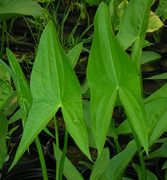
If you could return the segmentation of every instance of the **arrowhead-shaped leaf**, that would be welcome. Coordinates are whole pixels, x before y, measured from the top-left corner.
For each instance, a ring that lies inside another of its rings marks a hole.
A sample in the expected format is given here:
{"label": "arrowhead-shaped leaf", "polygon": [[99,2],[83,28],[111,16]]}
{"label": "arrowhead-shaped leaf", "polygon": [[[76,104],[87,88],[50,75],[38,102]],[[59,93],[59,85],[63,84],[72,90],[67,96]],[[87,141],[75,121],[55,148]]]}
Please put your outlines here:
{"label": "arrowhead-shaped leaf", "polygon": [[136,41],[140,41],[140,39],[145,37],[146,29],[147,31],[148,22],[150,14],[150,5],[151,1],[149,0],[142,0],[138,1],[134,0],[131,0],[125,10],[125,11],[122,16],[120,22],[120,29],[117,35],[118,40],[121,44],[124,49],[126,49]]}
{"label": "arrowhead-shaped leaf", "polygon": [[150,12],[150,7],[151,1],[149,0],[142,0],[138,1],[134,0],[131,0],[128,4],[122,17],[121,16],[120,25],[120,29],[117,35],[117,38],[121,45],[122,45],[123,49],[127,49],[129,47],[133,44],[132,54],[131,56],[135,64],[139,75],[140,75],[141,71],[141,58],[143,42],[145,38],[146,30],[147,32],[148,23]]}
{"label": "arrowhead-shaped leaf", "polygon": [[161,0],[160,2],[159,0],[159,3],[158,7],[155,12],[160,18],[162,15],[162,19],[164,22],[167,18],[167,1],[165,0]]}
{"label": "arrowhead-shaped leaf", "polygon": [[88,81],[90,86],[91,94],[91,107],[92,123],[94,131],[95,139],[99,154],[101,153],[104,145],[107,133],[111,120],[113,110],[117,97],[119,97],[123,105],[127,115],[129,121],[131,125],[145,149],[147,152],[148,143],[147,130],[147,126],[145,118],[144,107],[142,101],[139,78],[135,67],[130,57],[124,51],[120,46],[115,38],[115,37],[111,28],[109,9],[103,2],[99,7],[96,14],[95,19],[95,30],[93,43],[92,45],[88,62],[87,75]]}
{"label": "arrowhead-shaped leaf", "polygon": [[81,97],[82,97],[80,85],[74,72],[59,42],[57,34],[54,26],[52,22],[49,22],[44,31],[41,38],[37,55],[34,64],[31,76],[31,84],[30,84],[33,103],[26,122],[22,138],[17,152],[15,158],[13,165],[14,165],[24,152],[33,140],[47,124],[55,114],[60,107],[61,107],[66,126],[68,131],[82,151],[90,158],[88,144],[88,140],[86,126],[83,117]]}

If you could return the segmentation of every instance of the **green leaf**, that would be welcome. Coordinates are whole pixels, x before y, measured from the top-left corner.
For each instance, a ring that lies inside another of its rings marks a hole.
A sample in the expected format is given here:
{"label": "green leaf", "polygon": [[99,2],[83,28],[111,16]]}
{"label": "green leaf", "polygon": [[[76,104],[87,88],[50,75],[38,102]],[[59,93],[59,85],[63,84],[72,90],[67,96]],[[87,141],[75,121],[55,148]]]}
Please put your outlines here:
{"label": "green leaf", "polygon": [[86,127],[85,123],[83,119],[82,106],[81,98],[82,96],[81,92],[81,88],[76,76],[61,46],[54,26],[51,20],[47,25],[41,37],[39,47],[35,61],[33,67],[30,84],[33,103],[26,122],[22,138],[16,154],[15,159],[12,166],[15,164],[33,140],[47,124],[55,114],[58,110],[61,107],[64,120],[68,131],[76,143],[83,152],[90,158],[89,150],[88,145],[88,139]]}
{"label": "green leaf", "polygon": [[117,10],[117,16],[120,20],[125,10],[128,5],[128,1],[127,0],[124,0],[118,5]]}
{"label": "green leaf", "polygon": [[104,0],[86,0],[87,3],[91,6],[98,6],[100,3],[106,1]]}
{"label": "green leaf", "polygon": [[[140,166],[136,164],[132,164],[134,168],[138,175],[139,179],[140,180],[142,180],[142,170],[141,166]],[[146,169],[146,179],[149,180],[158,180],[158,179],[153,173]]]}
{"label": "green leaf", "polygon": [[0,112],[0,168],[1,170],[3,165],[4,159],[5,157],[7,152],[6,151],[6,138],[8,126],[7,124],[7,120],[3,112],[1,110]]}
{"label": "green leaf", "polygon": [[116,133],[119,135],[120,134],[128,134],[132,133],[132,130],[129,123],[128,119],[124,120],[116,129]]}
{"label": "green leaf", "polygon": [[0,110],[1,110],[11,95],[13,91],[12,87],[4,80],[0,78]]}
{"label": "green leaf", "polygon": [[1,78],[8,82],[9,84],[10,82],[10,73],[4,68],[2,64],[0,64],[0,70],[1,74],[0,72],[0,78]]}
{"label": "green leaf", "polygon": [[17,95],[16,91],[13,91],[12,95],[10,97],[6,103],[5,104],[3,108],[3,112],[4,112],[6,116],[12,115],[18,106],[19,105],[17,99]]}
{"label": "green leaf", "polygon": [[145,35],[147,28],[150,10],[150,0],[142,0],[138,1],[134,0],[131,0],[125,10],[125,11],[122,16],[120,22],[120,29],[117,35],[117,38],[121,45],[122,45],[123,49],[127,49],[130,46],[135,42],[137,41],[140,45],[140,39],[144,40]]}
{"label": "green leaf", "polygon": [[144,79],[167,79],[167,72],[165,73],[160,74],[150,77]]}
{"label": "green leaf", "polygon": [[167,116],[167,97],[166,93],[167,89],[167,84],[165,84],[158,90],[146,99],[145,100],[145,104],[146,116],[148,127],[148,132],[150,137],[149,142],[149,146],[153,144],[167,129],[166,114]]}
{"label": "green leaf", "polygon": [[67,55],[69,59],[70,63],[73,69],[75,67],[79,58],[79,56],[81,52],[83,44],[82,42],[78,44],[67,53]]}
{"label": "green leaf", "polygon": [[137,151],[136,145],[125,149],[121,152],[114,156],[110,161],[110,165],[108,169],[106,170],[105,175],[107,179],[114,180],[121,180],[125,170],[127,166],[130,162],[133,157]]}
{"label": "green leaf", "polygon": [[104,148],[100,156],[95,162],[90,176],[90,180],[98,180],[104,173],[109,166],[110,164],[110,159],[109,150],[108,148]]}
{"label": "green leaf", "polygon": [[116,24],[115,25],[116,21],[117,9],[117,3],[116,5],[117,1],[116,0],[112,0],[109,5],[110,16],[113,30],[114,28]]}
{"label": "green leaf", "polygon": [[152,94],[148,97],[145,99],[144,100],[145,105],[146,103],[155,99],[163,98],[167,98],[167,92],[166,94],[167,90],[167,83],[165,84],[159,89]]}
{"label": "green leaf", "polygon": [[162,170],[167,169],[167,161],[163,164],[162,169]]}
{"label": "green leaf", "polygon": [[123,105],[130,123],[132,127],[138,136],[140,141],[144,147],[147,152],[148,143],[147,138],[147,126],[145,118],[145,112],[140,90],[140,84],[137,72],[135,67],[130,57],[124,51],[117,42],[114,36],[111,28],[109,10],[107,6],[103,3],[101,3],[97,11],[95,18],[95,28],[94,39],[92,45],[88,62],[87,73],[88,82],[90,86],[91,96],[91,109],[92,123],[94,131],[95,139],[97,147],[99,154],[100,154],[103,148],[111,120],[112,115],[114,106],[117,98],[119,97]]}
{"label": "green leaf", "polygon": [[160,19],[154,12],[150,11],[149,23],[148,24],[147,32],[153,32],[157,30],[163,26],[164,25],[162,21]]}
{"label": "green leaf", "polygon": [[155,126],[151,135],[149,139],[149,146],[151,146],[167,129],[167,123],[166,119],[167,115],[167,109],[161,116],[159,120]]}
{"label": "green leaf", "polygon": [[90,147],[96,148],[96,144],[95,143],[93,129],[91,120],[90,107],[90,101],[84,100],[82,100],[83,112],[84,120],[86,124],[88,134],[89,144]]}
{"label": "green leaf", "polygon": [[14,17],[25,16],[23,15],[35,16],[40,15],[42,13],[42,9],[39,4],[31,0],[23,0],[25,1],[19,0],[3,0],[5,1],[1,2],[0,11],[0,22],[2,22]]}
{"label": "green leaf", "polygon": [[52,137],[54,138],[54,135],[51,133],[47,127],[43,127],[45,128],[43,129],[45,132],[46,133]]}
{"label": "green leaf", "polygon": [[18,100],[20,106],[22,118],[23,126],[26,121],[28,114],[32,104],[32,100],[30,91],[28,83],[22,70],[17,60],[12,52],[12,51],[7,48],[7,53],[9,64],[15,75],[16,80],[14,81],[16,88]]}
{"label": "green leaf", "polygon": [[114,122],[111,121],[108,132],[107,131],[107,136],[109,136],[117,139],[118,138],[117,133],[116,131]]}
{"label": "green leaf", "polygon": [[153,152],[148,155],[150,156],[146,156],[145,159],[148,159],[162,157],[167,157],[167,151],[166,153],[167,145],[167,141],[165,142],[164,142],[162,146],[158,149],[153,151]]}
{"label": "green leaf", "polygon": [[148,132],[149,132],[154,128],[157,123],[161,119],[163,114],[167,109],[167,98],[157,98],[145,104],[146,116],[148,127]]}
{"label": "green leaf", "polygon": [[142,51],[141,65],[147,63],[152,63],[153,62],[161,59],[161,55],[155,52],[151,51]]}
{"label": "green leaf", "polygon": [[[63,173],[66,178],[66,179],[71,180],[84,180],[80,173],[74,166],[67,157],[65,157],[64,168],[64,169]],[[53,142],[54,152],[54,153],[56,161],[58,161],[58,164],[60,164],[61,156],[62,156],[62,152]]]}
{"label": "green leaf", "polygon": [[159,3],[158,7],[155,12],[160,18],[162,16],[163,23],[167,18],[167,1],[165,0],[160,0]]}
{"label": "green leaf", "polygon": [[21,119],[21,110],[20,109],[16,111],[8,121],[8,124],[10,124],[20,119]]}

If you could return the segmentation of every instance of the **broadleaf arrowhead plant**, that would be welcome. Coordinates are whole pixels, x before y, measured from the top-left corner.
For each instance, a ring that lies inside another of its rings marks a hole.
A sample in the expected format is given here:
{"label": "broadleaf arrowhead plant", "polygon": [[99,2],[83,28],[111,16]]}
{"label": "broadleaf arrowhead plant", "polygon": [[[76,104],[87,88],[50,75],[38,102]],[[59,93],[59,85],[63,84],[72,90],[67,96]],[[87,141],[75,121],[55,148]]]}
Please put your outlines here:
{"label": "broadleaf arrowhead plant", "polygon": [[95,29],[93,43],[91,49],[88,63],[87,74],[88,82],[90,86],[91,94],[91,109],[92,121],[94,132],[95,139],[99,154],[101,153],[105,142],[105,140],[110,123],[114,106],[117,98],[119,97],[123,105],[132,128],[136,133],[146,152],[148,151],[147,122],[146,124],[144,106],[142,100],[140,85],[140,81],[134,64],[132,60],[129,56],[121,47],[118,43],[113,33],[111,24],[109,11],[108,7],[105,3],[101,3],[96,14],[95,19]]}

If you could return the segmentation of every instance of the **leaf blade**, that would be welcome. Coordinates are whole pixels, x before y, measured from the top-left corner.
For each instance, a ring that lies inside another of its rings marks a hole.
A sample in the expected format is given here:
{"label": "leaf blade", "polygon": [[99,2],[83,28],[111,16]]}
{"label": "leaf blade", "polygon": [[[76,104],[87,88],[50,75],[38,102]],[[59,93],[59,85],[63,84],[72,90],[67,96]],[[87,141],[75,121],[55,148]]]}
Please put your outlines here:
{"label": "leaf blade", "polygon": [[[142,100],[139,80],[137,72],[135,67],[131,59],[123,50],[117,42],[111,28],[109,11],[107,6],[103,2],[99,7],[95,17],[95,31],[94,38],[89,58],[87,72],[88,84],[89,82],[91,93],[91,105],[92,121],[96,143],[99,153],[100,154],[104,145],[105,139],[109,126],[114,106],[117,98],[119,97],[126,111],[129,120],[134,130],[137,134],[145,149],[147,151],[148,144],[147,139],[147,126],[145,118],[144,107]],[[139,131],[135,124],[135,123],[140,126],[140,130],[144,127],[142,131]]]}
{"label": "leaf blade", "polygon": [[82,97],[81,90],[79,83],[75,74],[66,56],[62,49],[59,41],[57,36],[55,28],[51,20],[47,25],[43,33],[41,38],[37,55],[34,64],[31,76],[31,91],[33,102],[32,107],[30,110],[25,126],[24,132],[12,166],[14,165],[32,141],[37,135],[47,124],[55,114],[60,107],[61,107],[66,126],[70,134],[78,145],[81,150],[90,158],[89,150],[88,145],[88,140],[86,127],[83,119],[81,97]]}

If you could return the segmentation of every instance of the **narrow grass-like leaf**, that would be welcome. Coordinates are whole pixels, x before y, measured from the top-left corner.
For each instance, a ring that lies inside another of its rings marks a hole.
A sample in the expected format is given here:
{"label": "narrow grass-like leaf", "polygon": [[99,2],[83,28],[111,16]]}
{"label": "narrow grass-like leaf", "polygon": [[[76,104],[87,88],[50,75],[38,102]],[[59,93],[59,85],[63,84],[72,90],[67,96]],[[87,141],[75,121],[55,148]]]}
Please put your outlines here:
{"label": "narrow grass-like leaf", "polygon": [[9,62],[9,64],[15,75],[16,79],[14,82],[16,87],[18,100],[20,106],[22,118],[23,125],[24,124],[26,120],[30,109],[32,104],[32,100],[30,91],[28,83],[22,70],[16,58],[12,52],[12,51],[7,48],[7,54]]}
{"label": "narrow grass-like leaf", "polygon": [[33,140],[47,124],[55,114],[61,106],[63,116],[65,121],[66,127],[68,131],[81,150],[90,158],[88,144],[88,139],[86,127],[85,123],[83,119],[82,106],[81,98],[82,96],[81,92],[81,88],[76,76],[61,46],[57,36],[55,28],[51,20],[46,27],[42,35],[39,46],[36,59],[35,60],[31,76],[31,84],[30,84],[33,103],[26,122],[23,135],[19,146],[12,166],[14,165],[24,152]]}
{"label": "narrow grass-like leaf", "polygon": [[107,6],[103,2],[99,7],[96,14],[95,19],[95,30],[93,43],[91,49],[88,63],[87,74],[88,82],[90,86],[91,94],[91,109],[92,123],[94,131],[95,139],[99,154],[101,153],[104,145],[108,129],[110,124],[114,106],[117,98],[119,97],[123,105],[131,125],[145,149],[147,151],[148,144],[147,139],[147,126],[145,118],[145,113],[140,90],[140,84],[137,72],[135,67],[130,57],[124,51],[120,46],[116,40],[111,27],[109,10]]}
{"label": "narrow grass-like leaf", "polygon": [[5,156],[7,152],[6,151],[6,139],[7,131],[8,127],[7,120],[3,112],[1,110],[0,113],[0,168],[2,171],[2,168]]}

